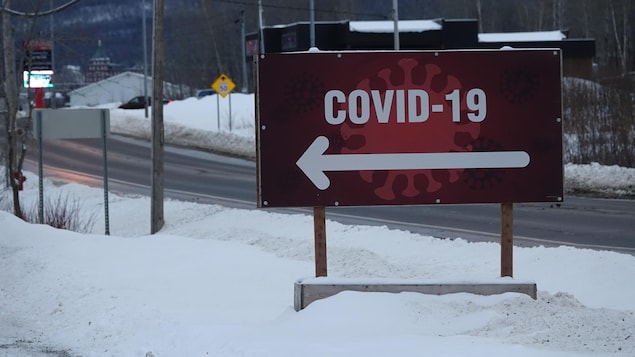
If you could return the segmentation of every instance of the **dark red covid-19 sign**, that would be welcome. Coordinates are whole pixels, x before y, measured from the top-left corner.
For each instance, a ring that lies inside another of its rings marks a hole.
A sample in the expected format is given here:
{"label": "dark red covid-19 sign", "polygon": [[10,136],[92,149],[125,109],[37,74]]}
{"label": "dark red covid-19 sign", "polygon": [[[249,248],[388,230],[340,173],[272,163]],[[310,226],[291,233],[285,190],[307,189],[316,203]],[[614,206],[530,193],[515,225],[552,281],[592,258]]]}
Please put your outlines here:
{"label": "dark red covid-19 sign", "polygon": [[561,88],[561,54],[559,50],[543,50],[439,51],[411,52],[318,52],[263,55],[258,61],[257,105],[258,207],[393,205],[524,202],[557,202],[563,199]]}

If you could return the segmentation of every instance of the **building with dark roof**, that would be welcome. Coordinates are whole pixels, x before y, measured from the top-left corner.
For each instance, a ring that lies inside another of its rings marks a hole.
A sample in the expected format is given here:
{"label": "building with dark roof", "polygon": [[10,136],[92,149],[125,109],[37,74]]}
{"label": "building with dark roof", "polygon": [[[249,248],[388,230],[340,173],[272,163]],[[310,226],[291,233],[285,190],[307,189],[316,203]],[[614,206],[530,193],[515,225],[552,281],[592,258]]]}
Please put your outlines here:
{"label": "building with dark roof", "polygon": [[[436,19],[434,20],[416,20],[398,21],[400,50],[497,49],[506,46],[517,48],[561,48],[563,59],[563,76],[570,77],[591,78],[595,53],[595,39],[571,39],[566,32],[560,31],[527,32],[517,33],[478,33],[478,19]],[[339,22],[315,22],[315,45],[321,50],[394,50],[394,21],[341,21]],[[299,22],[294,24],[272,26],[263,28],[264,46],[264,53],[304,51],[310,48],[310,22]],[[246,54],[250,58],[259,52],[259,33],[252,33],[246,36]]]}

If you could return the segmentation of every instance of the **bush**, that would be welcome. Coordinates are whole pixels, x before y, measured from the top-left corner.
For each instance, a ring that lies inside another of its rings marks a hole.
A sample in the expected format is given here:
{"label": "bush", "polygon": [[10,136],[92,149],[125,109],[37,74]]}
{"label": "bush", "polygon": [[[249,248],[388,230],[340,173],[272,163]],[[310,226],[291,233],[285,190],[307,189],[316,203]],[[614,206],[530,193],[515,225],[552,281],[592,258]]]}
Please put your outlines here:
{"label": "bush", "polygon": [[94,225],[94,218],[95,214],[93,212],[88,218],[83,219],[80,215],[81,211],[81,206],[78,199],[69,200],[68,194],[64,195],[65,196],[60,195],[55,198],[46,200],[44,204],[44,221],[43,223],[56,228],[69,230],[84,233],[91,232]]}
{"label": "bush", "polygon": [[[43,204],[44,222],[41,223],[57,228],[69,230],[82,233],[88,233],[92,232],[95,221],[95,212],[87,214],[82,211],[79,199],[74,198],[71,200],[68,194],[59,194],[58,197],[46,199]],[[37,201],[30,208],[25,210],[25,221],[32,223],[39,223],[39,205]],[[12,212],[13,208],[10,196],[4,194],[0,196],[0,209],[8,212]],[[6,189],[5,192],[10,192],[10,189]]]}
{"label": "bush", "polygon": [[635,139],[635,93],[625,90],[602,86],[594,82],[573,78],[565,78],[563,83],[564,131],[564,160],[569,163],[584,164],[596,162],[606,165],[617,165],[625,167],[635,167],[635,151],[632,146]]}

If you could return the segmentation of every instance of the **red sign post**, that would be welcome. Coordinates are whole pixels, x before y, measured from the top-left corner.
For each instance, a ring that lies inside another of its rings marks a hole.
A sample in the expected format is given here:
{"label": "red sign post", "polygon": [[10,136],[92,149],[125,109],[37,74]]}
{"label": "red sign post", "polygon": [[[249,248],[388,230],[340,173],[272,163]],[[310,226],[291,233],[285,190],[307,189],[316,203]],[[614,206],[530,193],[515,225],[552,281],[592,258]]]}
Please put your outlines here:
{"label": "red sign post", "polygon": [[563,196],[561,69],[561,54],[559,50],[432,51],[412,52],[325,52],[263,55],[258,59],[257,107],[258,207],[442,204],[561,201]]}
{"label": "red sign post", "polygon": [[[35,108],[44,108],[44,87],[39,86],[39,84],[34,85],[30,77],[39,76],[33,71],[51,71],[49,75],[47,72],[48,80],[52,74],[52,40],[36,39],[23,42],[23,47],[25,51],[23,66],[23,70],[25,74],[25,87],[34,88],[34,92],[35,96],[34,100]],[[49,86],[49,82],[41,85]]]}

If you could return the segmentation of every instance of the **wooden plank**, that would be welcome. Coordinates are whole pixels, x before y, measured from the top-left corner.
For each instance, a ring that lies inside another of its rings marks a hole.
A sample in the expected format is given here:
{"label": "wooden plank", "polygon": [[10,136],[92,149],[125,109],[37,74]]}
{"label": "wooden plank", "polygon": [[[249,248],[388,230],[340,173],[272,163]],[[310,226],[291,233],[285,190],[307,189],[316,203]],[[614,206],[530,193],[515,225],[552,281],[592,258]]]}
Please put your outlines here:
{"label": "wooden plank", "polygon": [[513,203],[502,203],[501,206],[501,276],[506,276],[513,277]]}
{"label": "wooden plank", "polygon": [[316,277],[327,277],[327,256],[326,243],[325,220],[325,207],[314,207],[314,226],[315,260],[315,273]]}

